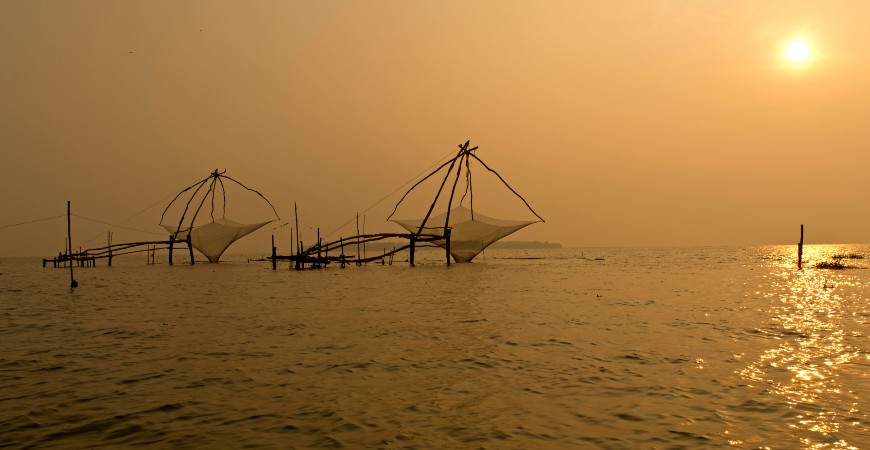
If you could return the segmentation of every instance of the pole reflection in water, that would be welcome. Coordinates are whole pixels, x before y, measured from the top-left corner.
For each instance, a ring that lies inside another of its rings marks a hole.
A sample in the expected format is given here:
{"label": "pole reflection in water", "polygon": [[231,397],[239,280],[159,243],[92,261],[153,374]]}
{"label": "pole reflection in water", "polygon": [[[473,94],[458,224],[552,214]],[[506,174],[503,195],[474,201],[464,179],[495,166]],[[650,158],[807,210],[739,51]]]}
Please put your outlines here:
{"label": "pole reflection in water", "polygon": [[864,371],[870,358],[860,344],[865,339],[867,308],[859,269],[831,270],[815,268],[816,264],[844,254],[841,248],[834,246],[814,246],[805,248],[808,262],[801,271],[785,254],[770,259],[781,266],[770,271],[768,283],[770,290],[765,296],[771,301],[769,324],[757,331],[773,344],[753,363],[740,372],[741,376],[769,394],[782,397],[789,407],[782,419],[806,448],[859,448],[867,413],[859,410],[859,394],[849,388],[868,384]]}

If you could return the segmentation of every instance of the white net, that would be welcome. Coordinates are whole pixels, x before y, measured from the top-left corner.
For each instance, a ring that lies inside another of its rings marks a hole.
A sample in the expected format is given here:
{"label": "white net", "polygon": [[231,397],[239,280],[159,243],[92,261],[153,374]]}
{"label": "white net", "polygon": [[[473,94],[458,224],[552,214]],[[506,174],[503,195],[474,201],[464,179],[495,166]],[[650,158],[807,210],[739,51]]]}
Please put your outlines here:
{"label": "white net", "polygon": [[[450,211],[450,217],[448,225],[451,229],[451,239],[450,252],[456,262],[469,262],[487,247],[493,243],[537,221],[517,221],[491,218],[477,212],[473,212],[473,220],[471,210],[463,206],[457,206]],[[442,234],[447,212],[427,219],[423,233]],[[394,219],[393,221],[412,233],[417,232],[423,219],[405,220]],[[439,240],[434,243],[444,248],[445,240]]]}
{"label": "white net", "polygon": [[208,258],[209,262],[218,262],[221,256],[230,245],[248,234],[271,222],[272,221],[250,224],[243,224],[224,218],[220,218],[206,224],[194,226],[192,229],[183,227],[179,229],[177,225],[160,224],[168,231],[175,235],[176,240],[186,240],[189,233],[191,240],[191,245]]}

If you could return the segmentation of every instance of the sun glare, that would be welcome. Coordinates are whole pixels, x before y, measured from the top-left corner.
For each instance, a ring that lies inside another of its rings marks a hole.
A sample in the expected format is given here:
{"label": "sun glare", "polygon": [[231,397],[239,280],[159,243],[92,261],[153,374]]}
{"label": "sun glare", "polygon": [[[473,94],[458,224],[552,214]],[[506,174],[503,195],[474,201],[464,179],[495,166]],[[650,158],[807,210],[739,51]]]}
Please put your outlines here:
{"label": "sun glare", "polygon": [[790,43],[786,51],[786,56],[789,60],[797,62],[801,62],[807,60],[810,56],[810,49],[808,45],[805,41],[801,40],[797,40]]}

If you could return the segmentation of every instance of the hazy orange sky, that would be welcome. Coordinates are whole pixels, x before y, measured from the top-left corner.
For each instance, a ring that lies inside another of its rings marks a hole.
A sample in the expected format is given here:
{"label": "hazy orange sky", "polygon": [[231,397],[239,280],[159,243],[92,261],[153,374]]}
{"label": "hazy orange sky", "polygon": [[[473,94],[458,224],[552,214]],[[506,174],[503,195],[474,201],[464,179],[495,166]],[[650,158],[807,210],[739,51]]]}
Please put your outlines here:
{"label": "hazy orange sky", "polygon": [[[567,246],[694,245],[796,243],[803,222],[810,243],[861,243],[870,241],[868,194],[870,91],[870,1],[766,1],[417,1],[0,1],[0,184],[0,226],[64,214],[67,199],[79,215],[115,224],[142,212],[124,226],[159,233],[159,215],[174,193],[219,168],[269,197],[284,220],[291,218],[295,200],[306,224],[332,231],[470,139],[483,160],[501,173],[547,221],[519,231],[512,239],[557,241]],[[66,220],[58,219],[25,226],[0,228],[0,256],[49,255],[63,248]],[[479,212],[514,219],[531,217],[507,190],[474,203]],[[86,246],[103,244],[107,226],[76,219],[73,242]],[[399,226],[383,223],[402,191],[366,213],[367,231],[400,231]],[[810,59],[798,63],[785,58],[787,45],[802,38],[810,48]],[[270,226],[233,248],[267,252]],[[116,228],[115,241],[158,237]],[[488,176],[477,168],[475,182]]]}

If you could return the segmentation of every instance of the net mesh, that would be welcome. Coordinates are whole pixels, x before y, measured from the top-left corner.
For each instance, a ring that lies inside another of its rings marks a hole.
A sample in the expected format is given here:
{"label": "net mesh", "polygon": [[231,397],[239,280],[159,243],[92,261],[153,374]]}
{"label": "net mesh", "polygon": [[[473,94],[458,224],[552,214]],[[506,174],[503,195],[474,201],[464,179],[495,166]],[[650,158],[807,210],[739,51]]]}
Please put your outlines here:
{"label": "net mesh", "polygon": [[218,262],[222,254],[231,244],[272,221],[250,224],[243,224],[224,218],[220,218],[206,224],[179,229],[177,225],[160,224],[168,231],[175,236],[175,240],[186,240],[189,233],[191,240],[191,245],[208,258],[209,262]]}
{"label": "net mesh", "polygon": [[[473,220],[471,210],[463,206],[457,206],[450,211],[450,217],[448,225],[451,229],[451,238],[450,253],[456,262],[469,262],[491,244],[537,221],[517,221],[491,218],[477,212],[473,212]],[[423,233],[431,232],[437,234],[442,234],[447,212],[431,217],[426,222],[427,226],[423,229]],[[394,219],[393,221],[412,233],[417,232],[424,219],[404,220]],[[444,239],[435,241],[438,246],[445,247]]]}

